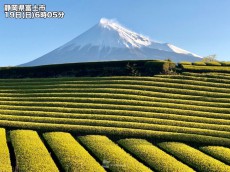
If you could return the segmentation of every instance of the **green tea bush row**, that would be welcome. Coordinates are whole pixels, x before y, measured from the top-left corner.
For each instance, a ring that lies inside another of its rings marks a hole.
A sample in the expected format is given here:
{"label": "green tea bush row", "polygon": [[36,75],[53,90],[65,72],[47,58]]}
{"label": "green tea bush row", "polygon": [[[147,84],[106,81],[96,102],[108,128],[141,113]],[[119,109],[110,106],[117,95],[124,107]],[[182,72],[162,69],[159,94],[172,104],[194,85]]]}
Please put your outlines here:
{"label": "green tea bush row", "polygon": [[5,129],[1,128],[0,129],[0,171],[5,172],[12,172],[12,170],[9,151],[7,144],[6,136],[6,132]]}
{"label": "green tea bush row", "polygon": [[110,139],[105,136],[93,135],[89,135],[87,136],[83,136],[79,137],[79,139],[83,145],[87,147],[101,162],[105,169],[109,169],[110,171],[117,172],[127,172],[125,171],[134,172],[140,172],[138,171],[147,172],[151,172],[152,170],[145,166],[143,164],[139,162],[129,154],[126,152],[116,144],[110,140]]}
{"label": "green tea bush row", "polygon": [[[193,90],[185,89],[179,89],[164,87],[166,88],[160,87],[141,87],[127,86],[127,85],[123,87],[125,88],[115,88],[117,87],[111,88],[100,88],[93,88],[63,89],[59,90],[61,89],[37,90],[31,90],[27,91],[23,90],[0,90],[0,95],[4,95],[9,94],[7,95],[12,96],[19,93],[24,94],[30,95],[33,94],[42,94],[40,95],[49,94],[61,94],[65,95],[68,94],[68,95],[76,93],[101,93],[122,94],[132,94],[145,96],[149,96],[153,95],[160,94],[164,97],[168,97],[167,94],[175,94],[181,97],[185,97],[187,98],[191,96],[197,96],[189,99],[200,99],[201,95],[203,99],[210,98],[222,98],[217,100],[218,102],[222,102],[221,99],[225,98],[229,98],[230,96],[229,94],[215,92],[211,92],[196,90],[196,87],[194,86]],[[226,100],[230,101],[228,100],[230,99],[225,99],[222,101],[226,102]],[[211,99],[214,100],[216,99]]]}
{"label": "green tea bush row", "polygon": [[107,120],[77,119],[63,119],[49,118],[45,118],[39,117],[41,118],[31,117],[21,117],[9,116],[7,119],[7,117],[4,119],[9,120],[15,121],[30,122],[35,122],[55,124],[79,125],[92,126],[115,127],[122,128],[138,129],[151,130],[160,131],[173,132],[182,133],[195,134],[213,136],[217,137],[230,138],[230,131],[213,130],[209,128],[208,129],[202,128],[187,127],[183,126],[179,126],[169,125],[164,123],[158,124],[150,124],[138,122],[131,122],[113,121]]}
{"label": "green tea bush row", "polygon": [[45,96],[41,97],[40,96],[35,94],[36,95],[25,97],[21,96],[23,97],[16,96],[10,97],[6,95],[6,97],[1,97],[0,95],[0,100],[1,102],[6,101],[15,101],[22,102],[20,101],[41,102],[48,102],[46,101],[53,102],[64,102],[62,103],[68,102],[72,103],[80,101],[80,102],[84,101],[82,99],[86,100],[90,99],[91,100],[101,100],[102,102],[106,102],[105,100],[112,103],[119,102],[131,102],[131,99],[134,105],[138,102],[142,102],[143,105],[151,104],[151,102],[155,102],[170,103],[186,105],[195,105],[200,106],[228,108],[230,107],[229,103],[216,102],[212,102],[212,99],[206,99],[210,101],[209,102],[198,100],[191,100],[183,99],[183,97],[180,99],[173,99],[167,94],[169,96],[168,98],[162,97],[161,98],[161,94],[157,95],[154,97],[141,96],[120,94],[115,94],[95,93],[77,93],[79,94],[74,94],[71,96],[75,95],[75,97],[67,97],[67,96],[63,94],[62,96],[60,93],[60,97],[49,95],[49,97]]}
{"label": "green tea bush row", "polygon": [[199,61],[197,62],[193,62],[192,65],[197,66],[206,66],[206,63]]}
{"label": "green tea bush row", "polygon": [[[70,102],[68,101],[66,102],[62,100],[60,101],[47,101],[43,102],[30,100],[25,99],[24,101],[1,101],[0,99],[0,104],[2,105],[23,106],[31,106],[31,107],[35,106],[42,107],[42,106],[47,107],[63,107],[70,108],[89,107],[97,109],[97,108],[102,106],[106,109],[108,109],[113,105],[115,110],[116,109],[124,109],[125,104],[126,105],[125,109],[130,110],[150,111],[147,109],[151,109],[154,113],[155,108],[158,107],[180,109],[187,110],[191,110],[208,112],[223,113],[230,114],[229,104],[223,104],[227,106],[228,107],[222,107],[219,103],[219,108],[207,106],[203,106],[192,104],[191,105],[187,104],[175,104],[177,103],[171,101],[170,103],[161,101],[162,102],[152,101],[150,102],[146,101],[128,100],[120,99],[90,98],[75,98],[75,102]],[[211,102],[210,105],[212,104]]]}
{"label": "green tea bush row", "polygon": [[[199,76],[181,75],[158,75],[154,77],[158,77],[165,78],[173,79],[171,78],[176,79],[182,80],[186,82],[187,81],[195,81],[197,84],[204,85],[216,86],[222,88],[229,87],[230,81],[230,80],[226,79],[214,78],[206,77],[202,76],[204,77],[197,75]],[[201,83],[198,83],[199,82]]]}
{"label": "green tea bush row", "polygon": [[230,80],[230,78],[229,74],[225,73],[209,73],[211,72],[207,73],[200,73],[186,72],[181,73],[184,75],[191,76],[197,76],[209,78],[222,79]]}
{"label": "green tea bush row", "polygon": [[190,172],[194,171],[194,170],[184,164],[165,152],[160,149],[149,142],[143,139],[123,139],[118,141],[119,146],[120,145],[133,154],[139,159],[141,160],[157,171],[166,172],[172,171],[177,172],[183,171]]}
{"label": "green tea bush row", "polygon": [[206,62],[204,63],[208,66],[222,66],[222,64],[221,63],[216,61],[211,61],[213,62]]}
{"label": "green tea bush row", "polygon": [[203,146],[198,148],[200,149],[200,150],[213,157],[229,165],[230,165],[230,149],[226,147],[218,146]]}
{"label": "green tea bush row", "polygon": [[19,85],[20,86],[15,87],[3,86],[0,87],[2,92],[6,91],[7,92],[15,90],[19,90],[23,91],[28,92],[35,90],[39,91],[44,90],[44,91],[49,90],[57,91],[64,90],[70,90],[76,88],[125,88],[129,88],[130,85],[130,89],[138,89],[143,90],[141,89],[145,88],[149,90],[155,89],[152,87],[157,87],[161,86],[164,87],[188,89],[194,89],[194,86],[197,90],[204,91],[221,92],[226,93],[230,93],[230,89],[222,88],[218,88],[220,87],[216,85],[214,88],[211,84],[209,87],[207,82],[205,86],[204,86],[197,84],[196,84],[191,81],[186,81],[178,79],[172,79],[156,77],[153,77],[152,81],[143,81],[117,80],[113,80],[105,82],[90,82],[86,83],[66,84],[61,84],[55,85],[54,89],[54,84],[42,86],[37,85],[35,86],[29,86],[27,85],[23,87]]}
{"label": "green tea bush row", "polygon": [[178,64],[180,65],[192,65],[192,62],[184,61],[183,61]]}
{"label": "green tea bush row", "polygon": [[66,98],[87,97],[109,98],[118,99],[126,99],[131,100],[129,99],[138,100],[150,101],[154,101],[157,100],[152,98],[164,98],[164,101],[168,99],[172,101],[171,99],[181,102],[188,100],[189,103],[191,99],[193,101],[198,101],[204,103],[215,102],[212,106],[215,104],[222,103],[230,103],[230,101],[228,98],[224,98],[220,96],[220,98],[210,97],[204,96],[204,94],[200,95],[201,96],[193,95],[186,95],[186,93],[182,94],[174,93],[169,93],[169,91],[166,95],[164,92],[143,91],[145,90],[140,91],[136,90],[114,89],[108,89],[104,88],[106,89],[94,90],[96,89],[78,90],[74,90],[76,91],[71,93],[66,92],[58,93],[53,92],[34,93],[30,94],[26,93],[0,93],[1,100],[2,99],[6,99],[10,100],[14,98],[21,98],[23,99],[31,97],[35,100],[39,97],[40,98],[50,98],[58,98],[62,97]]}
{"label": "green tea bush row", "polygon": [[222,66],[230,66],[230,62],[220,62]]}
{"label": "green tea bush row", "polygon": [[[9,94],[22,93],[26,94],[43,93],[57,93],[61,94],[66,93],[77,93],[86,92],[90,93],[90,92],[94,93],[109,92],[114,94],[119,93],[126,93],[132,92],[137,93],[141,95],[147,95],[142,91],[147,91],[149,96],[150,96],[151,92],[155,92],[170,93],[187,95],[202,96],[220,98],[230,98],[230,94],[225,94],[230,92],[229,91],[228,89],[221,88],[217,88],[201,86],[191,86],[183,84],[174,84],[166,83],[168,84],[160,83],[159,85],[151,86],[128,85],[107,85],[95,86],[95,88],[89,85],[84,87],[63,89],[34,89],[28,90],[22,89],[0,90],[0,93]],[[112,92],[115,91],[117,92]]]}
{"label": "green tea bush row", "polygon": [[39,171],[47,171],[57,172],[59,171],[51,157],[48,151],[41,140],[38,135],[35,131],[23,130],[15,130],[10,132],[11,141],[14,149],[18,169],[20,172]]}
{"label": "green tea bush row", "polygon": [[[133,85],[154,86],[154,84],[158,82],[162,82],[169,83],[169,79],[170,81],[170,83],[184,83],[185,81],[172,78],[173,77],[167,78],[167,75],[156,75],[159,77],[155,77],[139,80],[128,80],[130,79],[124,80],[118,80],[112,79],[109,81],[97,81],[93,80],[89,81],[82,81],[65,83],[54,84],[56,83],[51,83],[47,85],[42,85],[38,83],[36,84],[28,85],[30,84],[25,85],[21,85],[21,83],[17,83],[16,85],[12,86],[10,86],[6,84],[0,85],[0,88],[5,89],[12,89],[10,88],[17,89],[46,89],[53,88],[53,85],[55,85],[55,88],[73,88],[87,85],[88,84],[92,85],[90,86],[103,85],[109,85],[113,84],[118,85],[116,84],[127,85]],[[194,85],[194,83],[192,82],[187,81],[186,84]],[[220,84],[215,87],[219,88]],[[154,83],[152,82],[155,81]],[[211,83],[206,83],[209,84]]]}
{"label": "green tea bush row", "polygon": [[229,145],[230,143],[230,139],[218,137],[210,136],[195,134],[177,133],[175,132],[157,131],[152,130],[136,129],[124,128],[114,127],[94,126],[80,125],[58,124],[27,122],[18,121],[0,120],[0,124],[2,127],[9,128],[34,129],[32,130],[46,131],[44,132],[51,131],[60,131],[69,132],[85,134],[90,134],[113,135],[125,137],[133,137],[152,138],[169,140],[180,141],[192,142],[201,143],[206,143],[210,145],[216,144],[221,145]]}
{"label": "green tea bush row", "polygon": [[[89,84],[93,87],[104,85],[127,85],[131,84],[130,85],[149,86],[155,86],[155,84],[161,84],[161,82],[164,82],[165,84],[169,84],[172,82],[179,83],[184,83],[184,81],[182,80],[172,79],[156,77],[151,77],[153,78],[148,78],[140,80],[139,79],[133,80],[129,79],[125,80],[117,80],[113,79],[104,81],[97,81],[93,80],[71,83],[58,83],[60,84],[51,83],[48,85],[38,85],[40,84],[34,85],[22,85],[19,83],[14,86],[4,85],[0,86],[3,89],[8,89],[12,88],[17,89],[46,89],[53,88],[53,85],[55,85],[55,88],[75,88],[80,87],[78,88],[89,86]],[[191,82],[187,81],[186,85],[187,84],[195,85]],[[170,79],[170,83],[169,82]]]}
{"label": "green tea bush row", "polygon": [[217,72],[230,73],[230,68],[227,66],[200,66],[190,65],[192,66],[188,65],[184,65],[183,68],[183,70],[187,71],[198,72]]}
{"label": "green tea bush row", "polygon": [[[30,103],[26,103],[22,104],[13,104],[13,103],[6,105],[0,105],[0,109],[3,110],[8,110],[37,111],[58,112],[72,113],[76,113],[83,112],[83,113],[90,112],[90,113],[95,110],[105,110],[102,112],[106,114],[110,111],[130,111],[130,113],[135,112],[143,112],[162,113],[173,114],[191,116],[207,117],[211,118],[215,118],[230,119],[230,115],[227,112],[227,110],[222,110],[223,113],[212,112],[211,108],[201,107],[198,106],[197,109],[191,107],[191,109],[178,109],[174,106],[170,107],[169,105],[167,108],[166,104],[159,105],[159,107],[150,107],[140,106],[118,105],[106,104],[86,103],[75,103],[74,107],[67,107],[64,104],[56,105],[49,104],[49,106],[36,106],[36,104]],[[210,111],[199,111],[199,108],[204,110],[205,108]],[[187,107],[189,107],[188,104]]]}
{"label": "green tea bush row", "polygon": [[49,145],[61,164],[63,169],[67,172],[74,172],[79,171],[86,172],[96,172],[94,171],[101,172],[105,172],[104,168],[80,145],[69,133],[57,132],[52,132],[48,133],[44,133],[43,136]]}
{"label": "green tea bush row", "polygon": [[[152,123],[156,123],[161,124],[163,120],[168,124],[172,124],[180,126],[184,126],[193,127],[193,123],[196,128],[206,128],[217,130],[224,130],[228,131],[228,125],[230,125],[230,120],[219,118],[212,118],[192,116],[172,114],[163,113],[143,112],[126,111],[116,110],[111,110],[89,109],[81,109],[75,112],[76,113],[54,112],[35,111],[15,110],[9,110],[3,109],[5,110],[1,110],[1,119],[10,119],[12,115],[13,118],[20,120],[27,119],[33,116],[34,118],[43,117],[47,117],[48,119],[53,118],[60,118],[64,121],[66,121],[77,118],[78,119],[88,119],[107,120],[120,121],[135,122]],[[219,124],[213,126],[212,124]]]}
{"label": "green tea bush row", "polygon": [[194,168],[195,170],[205,172],[223,172],[230,171],[230,166],[227,165],[209,156],[198,150],[183,143],[173,142],[163,142],[158,144],[161,148],[168,152],[183,162]]}
{"label": "green tea bush row", "polygon": [[[152,123],[159,124],[163,124],[163,123],[171,125],[183,126],[199,128],[205,128],[217,130],[224,130],[229,131],[228,126],[230,124],[230,120],[222,119],[221,116],[217,119],[218,118],[213,118],[201,117],[182,115],[162,113],[141,112],[108,110],[88,109],[84,110],[80,109],[79,111],[74,113],[52,112],[37,111],[13,110],[1,110],[1,119],[9,119],[13,118],[16,120],[29,120],[32,116],[34,120],[40,121],[45,120],[44,121],[54,121],[58,122],[60,120],[56,118],[61,118],[61,121],[66,122],[73,122],[75,118],[80,119],[86,119],[107,120],[118,121],[135,122]],[[46,120],[42,119],[46,116]]]}
{"label": "green tea bush row", "polygon": [[[79,77],[73,78],[59,78],[39,79],[18,79],[8,80],[2,79],[0,80],[0,84],[1,86],[18,87],[22,86],[23,87],[28,87],[30,86],[35,87],[39,85],[41,86],[45,86],[56,85],[56,86],[61,85],[68,85],[68,84],[72,85],[76,85],[86,83],[93,83],[97,84],[102,83],[112,83],[110,82],[116,83],[120,81],[123,81],[124,83],[129,82],[132,84],[132,82],[143,81],[147,82],[148,81],[154,81],[157,79],[154,77],[130,77],[126,76],[128,77],[90,77],[86,78],[82,77],[78,78]],[[205,74],[197,73],[183,72],[183,74],[189,76],[194,75],[198,76],[215,78],[228,79],[230,78],[230,76],[226,74],[220,73],[222,74],[214,73],[203,73]]]}
{"label": "green tea bush row", "polygon": [[[167,79],[172,83],[178,83],[190,85],[206,86],[209,87],[224,88],[229,89],[230,87],[230,82],[229,80],[217,79],[212,78],[196,77],[181,75],[177,75],[173,76],[169,75],[157,75],[159,76],[154,76],[157,77]],[[215,81],[217,82],[212,82]]]}
{"label": "green tea bush row", "polygon": [[[6,115],[27,116],[36,116],[46,117],[73,118],[87,118],[93,119],[91,118],[103,119],[103,115],[108,115],[110,120],[114,115],[113,119],[117,119],[119,117],[124,116],[126,120],[128,118],[126,117],[131,117],[136,118],[134,117],[154,118],[165,119],[181,121],[195,122],[202,123],[209,123],[223,125],[229,125],[229,119],[225,119],[229,116],[218,114],[217,114],[216,118],[211,118],[213,117],[208,118],[204,113],[203,118],[202,116],[198,117],[191,114],[187,114],[184,110],[184,114],[180,114],[174,113],[176,114],[160,113],[149,112],[127,111],[122,110],[92,109],[71,109],[64,111],[60,108],[53,109],[47,108],[40,109],[38,112],[38,108],[29,110],[25,110],[21,108],[19,109],[13,109],[11,106],[11,110],[6,110],[8,109],[4,108],[1,111],[1,115],[5,114],[5,116],[8,117]],[[97,117],[89,117],[89,115],[99,116]],[[145,120],[148,121],[150,120]]]}

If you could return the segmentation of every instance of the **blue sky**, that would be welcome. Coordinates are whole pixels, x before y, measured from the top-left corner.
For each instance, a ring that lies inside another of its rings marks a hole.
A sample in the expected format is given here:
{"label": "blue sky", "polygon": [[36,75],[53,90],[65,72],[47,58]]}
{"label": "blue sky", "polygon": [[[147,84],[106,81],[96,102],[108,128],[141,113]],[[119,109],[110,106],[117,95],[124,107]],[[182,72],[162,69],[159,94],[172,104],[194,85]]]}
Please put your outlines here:
{"label": "blue sky", "polygon": [[[116,20],[123,25],[138,33],[148,36],[154,40],[171,43],[177,46],[202,56],[213,54],[217,55],[218,60],[230,61],[230,0],[66,0],[68,1],[54,0],[0,0],[0,66],[16,65],[30,61],[41,56],[62,45],[85,31],[97,23],[103,17]],[[4,15],[4,4],[45,4],[48,11],[64,11],[65,15],[64,19],[7,19]]]}

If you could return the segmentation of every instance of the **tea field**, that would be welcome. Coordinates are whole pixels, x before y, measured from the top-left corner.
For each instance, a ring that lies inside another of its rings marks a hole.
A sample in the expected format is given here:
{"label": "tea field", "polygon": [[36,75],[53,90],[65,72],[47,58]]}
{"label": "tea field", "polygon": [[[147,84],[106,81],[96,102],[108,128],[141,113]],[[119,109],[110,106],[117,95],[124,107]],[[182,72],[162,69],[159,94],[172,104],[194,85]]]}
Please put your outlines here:
{"label": "tea field", "polygon": [[230,171],[230,90],[230,74],[206,73],[191,73],[185,72],[180,75],[157,75],[153,77],[134,77],[130,76],[110,77],[87,77],[65,78],[23,79],[0,79],[0,85],[0,171],[49,171],[161,171]]}
{"label": "tea field", "polygon": [[29,130],[11,130],[9,134],[12,146],[10,150],[6,143],[6,136],[5,129],[1,128],[0,133],[1,140],[0,155],[1,160],[0,165],[1,171],[7,172],[16,171],[48,171],[52,172],[65,171],[103,172],[107,171],[122,172],[141,172],[161,171],[165,172],[169,171],[182,172],[180,171],[189,172],[197,171],[212,172],[216,171],[225,172],[230,170],[229,162],[230,156],[230,149],[222,146],[196,146],[196,147],[180,142],[158,142],[152,143],[144,139],[137,139],[131,138],[121,139],[117,141],[113,141],[106,136],[98,135],[89,135],[74,137],[70,134],[65,132],[50,132],[39,134],[35,131]]}

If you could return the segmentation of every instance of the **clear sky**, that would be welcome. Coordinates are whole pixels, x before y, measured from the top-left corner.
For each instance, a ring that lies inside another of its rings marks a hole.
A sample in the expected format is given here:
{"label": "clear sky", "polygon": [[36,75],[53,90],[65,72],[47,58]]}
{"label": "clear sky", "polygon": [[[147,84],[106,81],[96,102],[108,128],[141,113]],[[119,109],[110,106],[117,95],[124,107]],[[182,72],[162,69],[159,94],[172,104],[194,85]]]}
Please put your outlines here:
{"label": "clear sky", "polygon": [[[85,31],[97,23],[103,17],[116,20],[123,25],[138,33],[145,35],[157,41],[170,43],[199,55],[204,56],[212,54],[217,54],[217,60],[230,61],[230,0],[65,0],[0,0],[0,66],[16,65],[30,61],[39,57],[64,44]],[[48,11],[64,11],[65,15],[64,19],[9,19],[5,18],[4,9],[4,4],[45,4]]]}

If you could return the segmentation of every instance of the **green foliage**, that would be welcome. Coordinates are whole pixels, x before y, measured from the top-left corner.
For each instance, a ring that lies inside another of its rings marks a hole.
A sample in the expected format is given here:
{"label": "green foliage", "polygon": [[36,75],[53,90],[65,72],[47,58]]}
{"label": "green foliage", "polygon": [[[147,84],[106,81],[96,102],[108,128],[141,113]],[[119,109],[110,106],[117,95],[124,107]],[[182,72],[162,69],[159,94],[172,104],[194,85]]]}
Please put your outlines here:
{"label": "green foliage", "polygon": [[162,72],[163,72],[164,68],[164,65],[169,63],[170,62],[162,61],[147,61],[144,66],[144,67],[146,71],[146,75],[151,76],[156,75],[154,74],[158,74]]}
{"label": "green foliage", "polygon": [[58,159],[64,170],[70,172],[82,171],[83,172],[96,172],[94,171],[101,172],[105,172],[105,171],[101,165],[81,146],[69,133],[57,132],[53,132],[49,133],[44,133],[43,135],[45,139],[48,143],[51,148]]}
{"label": "green foliage", "polygon": [[101,134],[122,135],[131,136],[165,138],[183,140],[192,140],[198,142],[228,144],[230,129],[230,109],[230,75],[212,74],[183,73],[183,75],[160,75],[153,77],[97,77],[71,78],[25,79],[6,79],[0,80],[0,126],[12,128],[17,127],[26,129],[36,129],[44,131],[65,131]]}
{"label": "green foliage", "polygon": [[216,61],[213,61],[209,62],[204,63],[208,66],[221,66],[221,63],[220,63]]}
{"label": "green foliage", "polygon": [[[155,145],[143,139],[134,139],[130,138],[118,140],[118,145],[105,136],[97,135],[78,136],[76,141],[69,133],[61,132],[47,132],[43,133],[43,137],[48,144],[47,145],[55,155],[55,160],[60,162],[60,171],[76,172],[74,171],[91,172],[98,171],[127,172],[151,171],[153,170],[165,172],[171,171],[179,172],[183,171],[190,172],[194,171],[215,172],[224,172],[230,170],[230,166],[228,166],[230,159],[230,148],[219,146],[213,146],[209,144],[230,145],[230,139],[206,136],[165,132],[146,130],[126,130],[116,127],[116,129],[109,127],[85,126],[54,124],[37,123],[9,121],[0,120],[0,124],[7,125],[11,123],[11,127],[18,127],[18,125],[27,128],[37,128],[45,131],[50,130],[62,130],[73,131],[73,133],[82,133],[82,131],[91,131],[91,133],[101,131],[101,133],[108,134],[120,133],[122,137],[131,136],[128,132],[133,133],[137,137],[159,138],[159,139],[191,141],[199,140],[210,145],[206,146],[199,146],[199,150],[180,142],[162,142]],[[24,172],[42,172],[50,171],[52,172],[59,171],[46,148],[36,132],[31,130],[15,130],[10,132],[10,138],[16,158],[16,165],[15,170]],[[5,129],[0,128],[0,160],[0,171],[8,172],[12,171],[9,152],[6,142],[6,136]],[[148,166],[143,165],[142,162]]]}
{"label": "green foliage", "polygon": [[[203,126],[196,123],[194,123],[194,126],[187,124],[184,122],[177,123],[179,124],[179,126],[175,126],[171,121],[171,125],[169,122],[165,122],[162,120],[156,120],[156,122],[149,124],[141,123],[141,121],[133,122],[126,122],[118,121],[106,120],[84,119],[70,119],[72,120],[64,119],[62,120],[60,117],[59,119],[55,118],[51,119],[47,118],[36,118],[30,117],[32,118],[24,117],[24,118],[19,116],[19,117],[10,116],[5,119],[18,120],[28,122],[39,122],[55,124],[79,125],[94,126],[114,127],[136,129],[150,130],[161,131],[174,132],[181,133],[196,134],[213,136],[226,138],[230,138],[229,134],[230,130],[228,126],[224,130],[222,126],[218,130],[218,127],[214,125],[205,125]],[[216,131],[221,129],[225,131]],[[213,131],[209,130],[212,129],[217,129]],[[193,128],[195,126],[198,128]],[[187,125],[188,127],[185,126]]]}
{"label": "green foliage", "polygon": [[206,63],[204,62],[199,61],[197,62],[193,62],[192,65],[197,66],[206,66]]}
{"label": "green foliage", "polygon": [[106,137],[104,136],[89,135],[87,136],[83,136],[79,137],[80,141],[91,151],[92,151],[95,156],[101,161],[105,169],[109,169],[110,171],[117,172],[127,172],[125,171],[134,172],[141,172],[139,171],[146,172],[151,171],[151,170],[139,162],[127,153],[116,144]]}
{"label": "green foliage", "polygon": [[142,139],[123,139],[118,141],[119,144],[138,158],[146,163],[152,168],[158,171],[165,172],[173,171],[174,172],[182,172],[182,171],[186,172],[190,172],[194,171],[194,170],[177,160],[173,157],[147,141]]}
{"label": "green foliage", "polygon": [[166,74],[175,74],[176,72],[176,64],[170,61],[166,63],[164,63],[163,68],[163,72],[161,73]]}
{"label": "green foliage", "polygon": [[178,64],[182,65],[192,65],[192,62],[183,61]]}
{"label": "green foliage", "polygon": [[40,139],[38,135],[35,131],[23,130],[15,130],[10,132],[10,135],[15,154],[18,170],[21,172],[49,172],[47,171],[53,172],[57,172],[59,171],[52,159],[49,153],[43,143]]}
{"label": "green foliage", "polygon": [[[0,78],[46,78],[53,77],[51,78],[62,77],[80,77],[111,76],[140,76],[138,75],[147,76],[151,76],[155,74],[163,73],[163,67],[162,69],[164,63],[170,63],[171,67],[173,63],[171,61],[149,60],[128,60],[126,61],[121,61],[101,62],[79,63],[62,64],[31,67],[4,67],[0,68]],[[171,69],[169,66],[169,72]]]}
{"label": "green foliage", "polygon": [[134,64],[127,63],[126,68],[127,72],[128,70],[128,75],[131,76],[140,76],[141,75],[136,66],[137,66],[134,62]]}
{"label": "green foliage", "polygon": [[3,172],[12,172],[11,162],[10,161],[10,157],[9,150],[7,145],[6,136],[5,129],[1,128],[0,129],[0,171]]}
{"label": "green foliage", "polygon": [[230,66],[230,62],[220,62],[222,66]]}
{"label": "green foliage", "polygon": [[230,149],[225,147],[217,146],[202,146],[198,148],[200,149],[200,150],[213,157],[229,165],[230,165]]}
{"label": "green foliage", "polygon": [[183,72],[184,75],[190,76],[194,76],[198,77],[197,76],[205,78],[218,79],[225,79],[220,81],[222,82],[225,81],[229,81],[226,83],[229,83],[230,79],[230,77],[228,73],[216,73],[214,72],[210,73],[212,72],[206,73],[197,73],[187,72]]}
{"label": "green foliage", "polygon": [[229,145],[230,143],[230,139],[226,138],[216,137],[196,134],[192,134],[182,133],[163,131],[139,129],[124,128],[116,127],[96,126],[82,125],[60,124],[43,123],[29,122],[18,121],[0,120],[0,125],[4,127],[17,128],[28,129],[32,129],[42,131],[66,131],[75,133],[79,133],[83,134],[87,133],[95,134],[110,135],[134,137],[141,137],[152,138],[169,140],[180,141],[203,143],[212,144],[225,145]]}
{"label": "green foliage", "polygon": [[158,77],[165,78],[169,78],[173,80],[177,79],[177,83],[186,83],[190,85],[192,84],[193,85],[197,84],[198,85],[214,87],[225,88],[230,88],[230,80],[223,77],[225,76],[223,74],[222,77],[219,75],[216,77],[208,77],[208,76],[204,74],[200,75],[201,74],[196,73],[196,75],[193,74],[193,75],[186,74],[182,75],[158,75]]}
{"label": "green foliage", "polygon": [[158,144],[159,146],[183,162],[189,165],[195,169],[199,171],[206,172],[223,172],[230,171],[230,166],[227,165],[205,154],[198,150],[183,143],[173,142],[163,142]]}
{"label": "green foliage", "polygon": [[188,65],[184,65],[186,66],[183,66],[184,71],[191,72],[217,72],[226,73],[230,73],[230,67],[226,66],[199,66],[191,65],[193,66]]}

